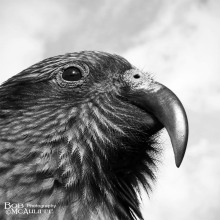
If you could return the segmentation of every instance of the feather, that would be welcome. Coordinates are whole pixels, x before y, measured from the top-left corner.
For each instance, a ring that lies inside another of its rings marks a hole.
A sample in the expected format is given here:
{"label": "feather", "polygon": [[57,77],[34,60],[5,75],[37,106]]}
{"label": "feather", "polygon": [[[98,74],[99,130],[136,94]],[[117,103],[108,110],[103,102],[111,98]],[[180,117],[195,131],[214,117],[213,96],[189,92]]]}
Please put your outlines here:
{"label": "feather", "polygon": [[[131,103],[124,95],[129,86],[123,81],[123,74],[133,68],[130,63],[121,57],[101,52],[84,51],[77,53],[71,53],[46,59],[28,68],[10,79],[0,86],[0,182],[1,206],[4,207],[4,202],[16,203],[46,205],[52,204],[56,206],[52,213],[46,214],[14,215],[16,219],[99,220],[143,219],[139,207],[138,192],[141,183],[149,191],[152,182],[155,178],[155,168],[160,150],[156,142],[156,134],[162,125],[157,124],[158,129],[150,129],[150,123],[155,120],[149,113]],[[62,74],[66,66],[80,66],[85,75],[78,83],[62,81]],[[1,207],[1,219],[11,219],[5,213],[5,209]]]}

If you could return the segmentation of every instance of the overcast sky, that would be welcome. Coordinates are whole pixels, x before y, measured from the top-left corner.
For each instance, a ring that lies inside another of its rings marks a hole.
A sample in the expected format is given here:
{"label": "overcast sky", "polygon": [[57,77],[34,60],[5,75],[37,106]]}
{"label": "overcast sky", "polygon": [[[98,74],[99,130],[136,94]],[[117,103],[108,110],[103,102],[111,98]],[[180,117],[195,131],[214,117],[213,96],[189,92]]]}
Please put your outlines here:
{"label": "overcast sky", "polygon": [[220,115],[220,0],[214,0],[119,0],[77,0],[42,0],[0,0],[0,83],[4,80],[33,64],[47,57],[80,50],[100,50],[115,53],[123,56],[139,68],[152,73],[156,80],[164,84],[176,93],[183,103],[188,114],[190,127],[190,136],[188,150],[181,168],[176,169],[170,142],[167,133],[163,131],[162,140],[165,146],[163,161],[159,168],[158,180],[149,199],[144,193],[142,208],[146,220],[219,220],[220,212],[220,131],[219,127]]}

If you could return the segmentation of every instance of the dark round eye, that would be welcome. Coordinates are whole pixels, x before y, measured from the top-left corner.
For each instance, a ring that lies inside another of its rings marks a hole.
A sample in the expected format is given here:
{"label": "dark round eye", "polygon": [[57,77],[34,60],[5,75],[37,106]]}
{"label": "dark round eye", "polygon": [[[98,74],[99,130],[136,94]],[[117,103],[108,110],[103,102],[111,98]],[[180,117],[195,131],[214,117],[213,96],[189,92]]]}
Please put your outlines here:
{"label": "dark round eye", "polygon": [[66,81],[77,81],[81,79],[83,75],[82,76],[82,72],[81,69],[80,69],[76,67],[69,67],[65,69],[62,74],[62,78]]}

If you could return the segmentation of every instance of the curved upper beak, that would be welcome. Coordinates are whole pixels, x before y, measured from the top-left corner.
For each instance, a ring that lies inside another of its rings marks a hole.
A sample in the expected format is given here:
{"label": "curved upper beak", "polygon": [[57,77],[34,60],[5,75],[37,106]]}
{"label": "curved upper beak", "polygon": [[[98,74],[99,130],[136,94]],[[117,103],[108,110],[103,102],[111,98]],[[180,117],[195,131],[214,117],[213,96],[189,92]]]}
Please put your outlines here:
{"label": "curved upper beak", "polygon": [[166,128],[170,137],[175,157],[176,166],[179,167],[182,161],[186,150],[188,138],[188,122],[187,118],[186,113],[182,104],[176,95],[169,89],[163,85],[157,82],[150,80],[148,76],[136,71],[132,71],[127,77],[132,85],[132,102],[148,112],[155,116],[160,123]]}

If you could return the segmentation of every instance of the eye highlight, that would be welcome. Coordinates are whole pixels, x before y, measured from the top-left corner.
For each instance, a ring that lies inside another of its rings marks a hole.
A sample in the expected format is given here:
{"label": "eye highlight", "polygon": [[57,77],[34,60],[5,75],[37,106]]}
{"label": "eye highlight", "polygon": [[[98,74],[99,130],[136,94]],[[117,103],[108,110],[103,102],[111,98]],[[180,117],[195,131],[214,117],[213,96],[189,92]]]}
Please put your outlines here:
{"label": "eye highlight", "polygon": [[71,67],[70,67],[64,70],[62,74],[62,78],[66,81],[67,81],[71,82],[80,80],[83,76],[82,74],[82,70],[80,68],[73,66]]}

